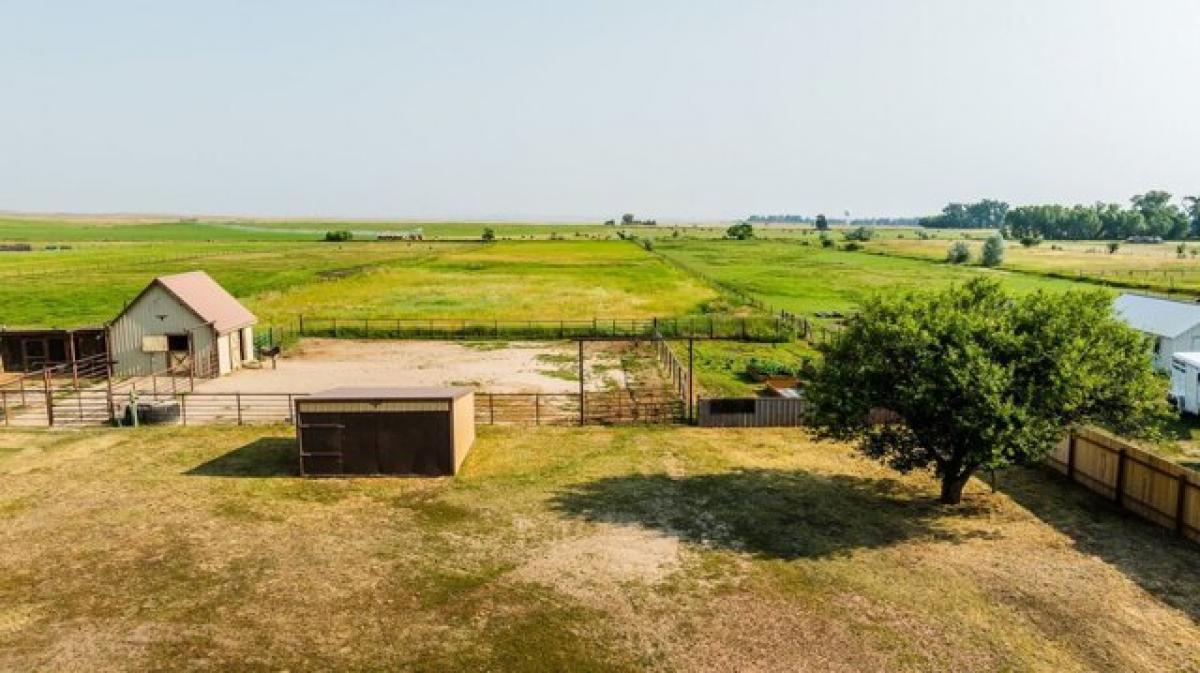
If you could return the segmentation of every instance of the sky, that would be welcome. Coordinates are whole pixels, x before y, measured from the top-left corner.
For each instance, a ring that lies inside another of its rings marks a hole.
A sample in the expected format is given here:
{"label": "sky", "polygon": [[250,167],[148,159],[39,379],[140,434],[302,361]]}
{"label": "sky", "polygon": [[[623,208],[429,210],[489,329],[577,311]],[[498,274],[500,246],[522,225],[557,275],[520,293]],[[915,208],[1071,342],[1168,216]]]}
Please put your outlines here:
{"label": "sky", "polygon": [[947,202],[990,197],[1020,203],[1120,201],[1151,188],[1200,195],[1200,3],[1195,0],[1056,0],[524,1],[209,0],[205,2],[0,0],[0,210],[373,218],[604,219],[626,212],[660,220],[734,218],[756,213],[918,215],[938,211]]}

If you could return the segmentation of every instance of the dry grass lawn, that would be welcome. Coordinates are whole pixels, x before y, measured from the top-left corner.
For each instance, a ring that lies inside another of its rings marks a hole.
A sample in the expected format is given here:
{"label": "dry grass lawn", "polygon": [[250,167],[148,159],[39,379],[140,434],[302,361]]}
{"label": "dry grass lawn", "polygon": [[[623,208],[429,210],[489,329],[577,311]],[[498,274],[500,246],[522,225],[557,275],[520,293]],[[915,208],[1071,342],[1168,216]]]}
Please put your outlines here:
{"label": "dry grass lawn", "polygon": [[1113,510],[1107,503],[1041,470],[1004,474],[998,495],[975,482],[963,507],[934,505],[934,485],[926,478],[904,478],[852,456],[844,445],[814,443],[795,431],[710,431],[674,428],[485,428],[458,479],[298,479],[289,428],[209,428],[0,433],[0,670],[298,670],[357,669],[570,671],[607,670],[948,670],[1147,671],[1200,669],[1200,549]]}

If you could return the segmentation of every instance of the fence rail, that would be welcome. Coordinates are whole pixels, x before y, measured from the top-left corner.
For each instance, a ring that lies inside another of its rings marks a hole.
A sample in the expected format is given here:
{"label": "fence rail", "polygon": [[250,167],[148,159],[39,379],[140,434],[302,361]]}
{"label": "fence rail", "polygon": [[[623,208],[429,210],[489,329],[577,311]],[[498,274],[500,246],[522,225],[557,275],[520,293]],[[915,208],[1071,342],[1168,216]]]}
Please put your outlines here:
{"label": "fence rail", "polygon": [[260,328],[260,345],[271,345],[301,337],[462,340],[488,340],[651,339],[657,334],[664,338],[716,339],[774,343],[791,341],[798,335],[794,322],[780,315],[719,315],[714,314],[661,318],[595,318],[588,320],[556,320],[415,319],[380,317],[340,317],[297,315]]}
{"label": "fence rail", "polygon": [[1048,464],[1074,481],[1108,498],[1141,517],[1168,528],[1191,540],[1200,541],[1200,473],[1155,456],[1123,440],[1091,428],[1085,428],[1070,432],[1048,458]]}

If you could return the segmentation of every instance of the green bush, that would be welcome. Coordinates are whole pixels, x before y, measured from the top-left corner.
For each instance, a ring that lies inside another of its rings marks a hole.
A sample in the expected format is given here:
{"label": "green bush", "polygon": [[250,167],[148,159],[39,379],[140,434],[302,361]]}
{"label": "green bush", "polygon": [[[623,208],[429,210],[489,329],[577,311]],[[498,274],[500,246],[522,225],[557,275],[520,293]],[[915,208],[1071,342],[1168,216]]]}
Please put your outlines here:
{"label": "green bush", "polygon": [[971,255],[970,250],[966,243],[962,241],[956,241],[949,246],[947,253],[947,261],[952,264],[963,264],[969,262]]}
{"label": "green bush", "polygon": [[351,241],[353,238],[353,232],[346,230],[339,230],[337,231],[326,231],[324,239],[327,242],[340,242]]}
{"label": "green bush", "polygon": [[1002,238],[998,236],[991,236],[986,240],[982,249],[981,257],[981,261],[984,266],[991,267],[996,267],[1003,263],[1005,251],[1004,242]]}

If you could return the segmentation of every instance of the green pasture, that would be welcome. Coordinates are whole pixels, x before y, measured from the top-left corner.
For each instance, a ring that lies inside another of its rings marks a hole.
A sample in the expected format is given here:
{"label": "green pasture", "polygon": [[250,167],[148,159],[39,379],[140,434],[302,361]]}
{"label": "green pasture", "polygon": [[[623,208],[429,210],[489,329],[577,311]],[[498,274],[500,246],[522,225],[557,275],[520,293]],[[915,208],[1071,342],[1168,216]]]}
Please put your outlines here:
{"label": "green pasture", "polygon": [[655,246],[656,251],[686,268],[751,295],[772,307],[799,313],[853,310],[869,293],[935,288],[963,282],[982,274],[996,278],[1015,291],[1028,291],[1039,289],[1061,290],[1079,286],[1073,281],[971,267],[947,265],[930,260],[912,259],[819,247],[815,242],[762,240],[722,241],[664,241]]}
{"label": "green pasture", "polygon": [[68,250],[0,253],[0,326],[65,326],[99,323],[110,319],[155,276],[203,268],[258,315],[264,323],[289,321],[299,314],[329,317],[468,318],[505,320],[619,318],[670,316],[694,312],[717,295],[710,286],[631,244],[619,241],[499,242],[492,244],[379,242],[339,244],[276,242],[79,244]]}

